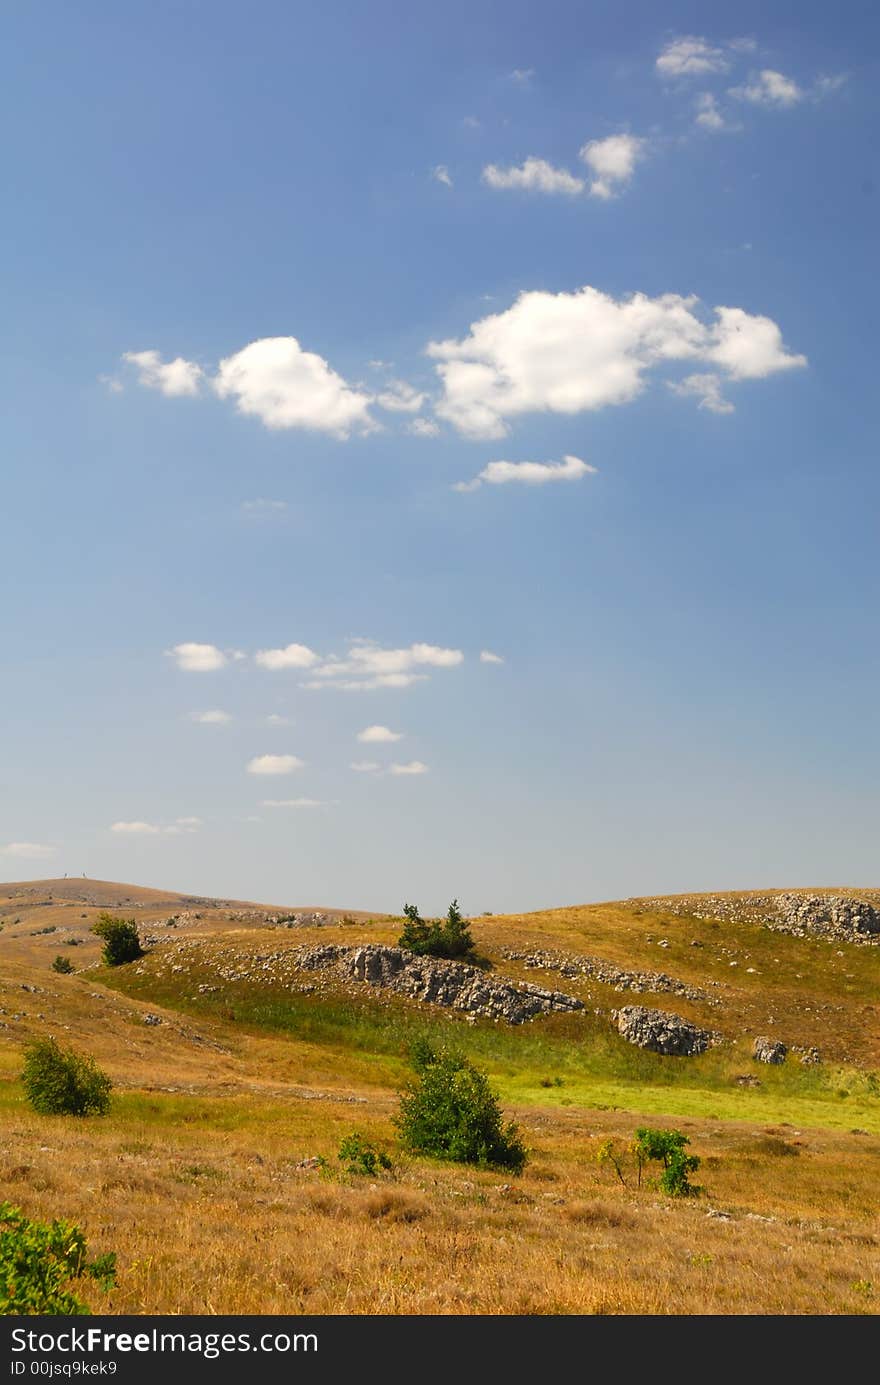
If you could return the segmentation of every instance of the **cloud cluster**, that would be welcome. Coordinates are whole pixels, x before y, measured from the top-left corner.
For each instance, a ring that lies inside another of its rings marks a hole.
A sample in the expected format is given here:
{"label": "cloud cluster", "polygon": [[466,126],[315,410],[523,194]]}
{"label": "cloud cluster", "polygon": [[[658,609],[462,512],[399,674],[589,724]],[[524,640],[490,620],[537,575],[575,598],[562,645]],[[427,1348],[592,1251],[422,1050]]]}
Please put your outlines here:
{"label": "cloud cluster", "polygon": [[[566,455],[561,463],[546,463],[526,461],[517,463],[501,460],[490,462],[472,481],[455,483],[453,489],[460,492],[470,492],[484,484],[497,485],[514,483],[529,486],[540,486],[551,482],[576,480],[595,473],[597,469],[574,455]],[[485,660],[481,654],[482,662],[492,662],[491,658]]]}
{"label": "cloud cluster", "polygon": [[197,364],[179,357],[169,362],[163,362],[159,352],[154,349],[137,352],[124,352],[122,358],[125,362],[137,368],[138,382],[145,387],[157,390],[167,397],[191,397],[198,394],[205,374]]}
{"label": "cloud cluster", "polygon": [[713,322],[698,317],[699,299],[669,293],[652,298],[640,292],[619,300],[588,285],[572,293],[523,292],[510,308],[476,321],[465,338],[429,343],[428,354],[435,360],[444,391],[435,411],[469,438],[496,438],[506,436],[511,421],[524,414],[544,411],[570,415],[631,402],[643,391],[647,372],[679,362],[707,363],[739,381],[806,365],[806,357],[786,352],[779,327],[773,320],[733,307],[716,307]]}
{"label": "cloud cluster", "polygon": [[669,382],[670,389],[680,397],[695,399],[698,403],[698,407],[717,414],[728,414],[734,412],[734,405],[723,397],[721,377],[714,373],[695,373],[678,382]]}
{"label": "cloud cluster", "polygon": [[178,817],[173,823],[165,826],[141,820],[118,821],[112,824],[110,830],[117,835],[132,836],[182,835],[196,832],[202,825],[202,820],[194,816]]}
{"label": "cloud cluster", "polygon": [[763,69],[752,76],[747,84],[729,89],[730,94],[751,104],[774,107],[790,107],[802,101],[805,94],[795,81],[772,69]]}
{"label": "cloud cluster", "polygon": [[656,59],[655,69],[663,77],[669,79],[680,79],[726,72],[730,66],[730,62],[723,49],[708,42],[705,38],[691,35],[677,37],[666,44]]}
{"label": "cloud cluster", "polygon": [[345,658],[329,657],[310,671],[311,677],[303,686],[313,689],[332,687],[345,691],[367,691],[380,688],[407,688],[427,677],[426,669],[440,669],[456,667],[464,661],[464,653],[460,650],[440,647],[418,642],[404,648],[386,649],[371,641],[359,640],[352,642]]}

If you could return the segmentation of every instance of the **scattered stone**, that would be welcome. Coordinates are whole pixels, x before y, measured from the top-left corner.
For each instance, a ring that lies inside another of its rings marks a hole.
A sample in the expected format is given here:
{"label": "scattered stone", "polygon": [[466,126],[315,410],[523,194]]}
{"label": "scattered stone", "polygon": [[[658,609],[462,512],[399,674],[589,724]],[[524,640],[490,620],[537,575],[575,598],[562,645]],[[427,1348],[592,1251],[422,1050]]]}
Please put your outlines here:
{"label": "scattered stone", "polygon": [[543,989],[528,983],[516,984],[489,977],[480,969],[460,962],[424,957],[400,948],[380,945],[344,946],[330,944],[298,951],[297,965],[305,970],[331,968],[344,978],[385,988],[423,1002],[429,1002],[512,1024],[519,1024],[552,1011],[578,1011],[584,1008],[583,1001],[560,992]]}
{"label": "scattered stone", "polygon": [[855,937],[864,938],[880,935],[880,910],[860,899],[836,895],[814,895],[782,894],[774,900],[781,919],[780,928],[798,935],[816,935],[851,940]]}
{"label": "scattered stone", "polygon": [[311,1156],[300,1161],[294,1166],[298,1169],[316,1169],[321,1167],[324,1162],[320,1156]]}
{"label": "scattered stone", "polygon": [[822,1060],[819,1050],[814,1046],[807,1047],[796,1045],[792,1045],[791,1050],[793,1054],[798,1054],[801,1064],[805,1066],[820,1064]]}
{"label": "scattered stone", "polygon": [[785,1062],[788,1050],[786,1045],[780,1041],[774,1041],[765,1036],[755,1037],[753,1048],[753,1057],[755,1061],[773,1065],[779,1065]]}
{"label": "scattered stone", "polygon": [[749,1088],[760,1088],[762,1085],[761,1081],[754,1074],[739,1074],[734,1077],[734,1083],[739,1086]]}
{"label": "scattered stone", "polygon": [[142,1018],[142,1023],[146,1026],[157,1026],[163,1022],[159,1016],[152,1013],[147,1013]]}
{"label": "scattered stone", "polygon": [[658,1053],[673,1056],[692,1056],[704,1052],[714,1043],[720,1042],[721,1036],[710,1031],[704,1030],[675,1014],[638,1006],[628,1006],[612,1012],[612,1017],[616,1022],[619,1033],[631,1043]]}
{"label": "scattered stone", "polygon": [[619,991],[631,991],[635,993],[669,993],[690,1001],[719,1005],[720,1001],[703,990],[662,972],[640,971],[628,971],[600,958],[542,950],[526,951],[504,948],[501,954],[508,960],[521,962],[530,969],[553,970],[570,979],[583,976],[601,983],[613,986]]}

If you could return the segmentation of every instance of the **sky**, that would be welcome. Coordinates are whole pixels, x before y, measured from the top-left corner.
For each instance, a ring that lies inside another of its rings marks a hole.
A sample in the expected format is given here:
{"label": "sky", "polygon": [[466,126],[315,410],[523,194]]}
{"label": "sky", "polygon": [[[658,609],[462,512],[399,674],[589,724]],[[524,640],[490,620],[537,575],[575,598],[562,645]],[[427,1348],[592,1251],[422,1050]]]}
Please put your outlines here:
{"label": "sky", "polygon": [[879,10],[863,3],[696,3],[449,0],[443,5],[334,1],[43,3],[8,9],[4,84],[2,561],[0,587],[0,877],[80,875],[281,904],[440,912],[454,895],[469,915],[692,890],[878,883],[878,500],[876,395]]}

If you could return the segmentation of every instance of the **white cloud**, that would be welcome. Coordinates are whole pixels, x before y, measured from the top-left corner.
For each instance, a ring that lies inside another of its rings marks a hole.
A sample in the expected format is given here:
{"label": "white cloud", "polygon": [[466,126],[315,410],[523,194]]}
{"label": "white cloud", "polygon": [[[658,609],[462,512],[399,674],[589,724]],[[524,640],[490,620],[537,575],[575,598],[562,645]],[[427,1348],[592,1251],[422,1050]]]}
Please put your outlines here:
{"label": "white cloud", "polygon": [[357,741],[364,743],[389,743],[396,742],[403,738],[403,733],[397,733],[382,725],[370,725],[357,734]]}
{"label": "white cloud", "polygon": [[499,665],[503,664],[505,661],[502,656],[487,650],[482,650],[479,657],[481,663]]}
{"label": "white cloud", "polygon": [[781,370],[806,366],[807,358],[803,355],[786,354],[780,329],[773,320],[764,316],[747,314],[742,308],[718,306],[715,310],[719,320],[712,331],[710,349],[705,352],[705,357],[720,366],[734,379],[762,378]]}
{"label": "white cloud", "polygon": [[438,424],[434,420],[423,418],[416,418],[407,425],[407,431],[414,435],[424,437],[434,437],[438,435],[440,431]]}
{"label": "white cloud", "polygon": [[795,81],[772,69],[765,69],[752,76],[747,85],[728,89],[731,95],[754,104],[771,107],[782,108],[790,107],[803,100],[805,94]]}
{"label": "white cloud", "polygon": [[390,766],[390,773],[395,776],[408,775],[420,775],[428,772],[428,766],[421,761],[415,760],[404,764],[395,763]]}
{"label": "white cloud", "polygon": [[505,437],[511,421],[523,414],[545,411],[568,415],[629,403],[643,391],[647,372],[677,362],[709,363],[737,379],[756,378],[806,364],[805,356],[787,354],[779,327],[770,318],[750,315],[740,308],[716,307],[714,322],[705,323],[698,314],[699,299],[670,293],[653,298],[638,293],[619,300],[588,286],[571,293],[523,292],[511,307],[473,323],[466,338],[429,343],[426,352],[436,360],[444,391],[436,412],[465,435],[476,438]]}
{"label": "white cloud", "polygon": [[722,383],[720,377],[713,373],[698,373],[685,377],[681,382],[669,382],[670,389],[681,397],[698,399],[700,407],[717,414],[728,414],[734,412],[734,405],[723,397],[721,391]]}
{"label": "white cloud", "polygon": [[268,670],[275,671],[293,668],[302,669],[311,667],[319,661],[319,656],[306,646],[296,643],[292,643],[283,648],[260,650],[254,656],[257,665]]}
{"label": "white cloud", "polygon": [[178,668],[184,671],[195,672],[217,671],[226,664],[226,655],[215,645],[192,642],[185,642],[175,646],[169,652],[176,660]]}
{"label": "white cloud", "polygon": [[273,713],[267,715],[265,719],[267,724],[274,726],[286,726],[292,724],[291,719],[281,714]]}
{"label": "white cloud", "polygon": [[381,768],[381,764],[371,761],[360,761],[356,762],[352,762],[349,767],[352,770],[361,773],[371,773],[378,772]]}
{"label": "white cloud", "polygon": [[532,485],[541,485],[556,481],[568,481],[580,479],[588,474],[595,474],[597,469],[574,456],[566,455],[561,463],[520,462],[516,463],[502,460],[490,462],[472,482],[459,483],[454,489],[471,491],[483,483],[495,485],[513,483]]}
{"label": "white cloud", "polygon": [[381,408],[393,412],[418,413],[426,399],[425,394],[416,390],[406,382],[394,380],[389,382],[388,387],[376,397],[376,402]]}
{"label": "white cloud", "polygon": [[522,190],[549,194],[578,195],[584,191],[584,181],[562,168],[556,168],[544,160],[529,156],[520,167],[501,168],[493,164],[486,165],[482,173],[482,180],[490,187],[497,190]]}
{"label": "white cloud", "polygon": [[604,200],[614,197],[632,178],[636,164],[645,154],[646,140],[624,133],[620,133],[603,139],[588,142],[580,149],[580,156],[595,176],[590,185],[590,194]]}
{"label": "white cloud", "polygon": [[176,825],[182,827],[194,830],[204,825],[202,819],[196,816],[178,817],[175,821]]}
{"label": "white cloud", "polygon": [[307,808],[325,806],[329,806],[327,801],[304,797],[294,799],[276,800],[271,799],[261,800],[260,806],[272,808]]}
{"label": "white cloud", "polygon": [[257,417],[267,427],[273,429],[301,428],[325,432],[344,439],[354,430],[364,433],[376,427],[369,413],[370,396],[351,386],[319,355],[303,350],[295,337],[260,338],[220,362],[212,387],[221,398],[233,397],[240,413]]}
{"label": "white cloud", "polygon": [[710,92],[701,92],[695,98],[696,113],[695,122],[700,128],[714,132],[732,132],[740,130],[741,126],[729,120],[720,109],[714,95]]}
{"label": "white cloud", "polygon": [[279,512],[286,510],[288,506],[286,501],[259,497],[258,498],[242,502],[241,508],[247,513],[256,514]]}
{"label": "white cloud", "polygon": [[124,385],[118,378],[104,374],[99,374],[97,377],[98,382],[102,384],[111,393],[117,394],[124,392]]}
{"label": "white cloud", "polygon": [[179,356],[169,362],[163,362],[157,349],[137,352],[124,352],[122,359],[137,368],[139,383],[148,388],[156,389],[168,397],[196,396],[205,375],[200,366]]}
{"label": "white cloud", "polygon": [[513,69],[509,75],[511,81],[518,85],[523,86],[528,85],[531,81],[535,74],[535,69]]}
{"label": "white cloud", "polygon": [[434,167],[432,171],[432,175],[433,179],[450,188],[453,186],[453,181],[446,165],[441,164]]}
{"label": "white cloud", "polygon": [[0,854],[5,856],[29,860],[38,860],[47,859],[55,855],[56,849],[53,845],[29,842],[11,842],[0,848]]}
{"label": "white cloud", "polygon": [[663,77],[676,79],[723,72],[730,66],[722,49],[712,45],[704,38],[696,36],[682,36],[668,42],[658,55],[655,65],[657,72]]}
{"label": "white cloud", "polygon": [[452,668],[462,663],[465,655],[459,650],[439,647],[419,642],[406,648],[384,649],[370,640],[353,640],[345,658],[330,657],[312,671],[312,679],[302,686],[309,688],[333,687],[345,691],[363,691],[381,688],[406,688],[428,677],[419,670],[426,668]]}
{"label": "white cloud", "polygon": [[122,835],[158,835],[162,830],[159,826],[140,820],[132,821],[118,821],[112,824],[110,831]]}
{"label": "white cloud", "polygon": [[254,775],[269,776],[285,775],[293,772],[303,767],[304,762],[296,756],[291,754],[265,754],[251,759],[246,766],[247,772]]}
{"label": "white cloud", "polygon": [[219,709],[214,709],[192,714],[192,720],[199,724],[208,725],[221,725],[229,723],[233,718],[229,713]]}

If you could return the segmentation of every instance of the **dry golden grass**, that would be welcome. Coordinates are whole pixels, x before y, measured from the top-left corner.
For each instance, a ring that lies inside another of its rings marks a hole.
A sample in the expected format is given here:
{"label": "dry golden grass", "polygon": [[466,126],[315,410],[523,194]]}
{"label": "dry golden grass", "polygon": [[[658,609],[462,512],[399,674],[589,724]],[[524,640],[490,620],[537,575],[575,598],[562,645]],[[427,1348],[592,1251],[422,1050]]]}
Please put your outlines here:
{"label": "dry golden grass", "polygon": [[[69,1217],[86,1227],[91,1249],[119,1253],[119,1284],[107,1297],[89,1287],[92,1310],[119,1313],[515,1314],[570,1313],[824,1314],[875,1313],[880,1303],[880,1240],[876,1222],[879,1137],[844,1129],[847,1107],[807,1100],[796,1072],[766,1072],[751,1119],[742,1118],[753,1097],[731,1086],[729,1069],[694,1060],[704,1086],[645,1086],[589,1069],[558,1087],[525,1071],[519,1052],[580,1042],[564,1017],[510,1031],[486,1030],[497,1083],[534,1153],[521,1178],[403,1157],[392,1123],[400,1059],[392,1050],[369,1050],[370,1027],[322,1043],[308,1033],[234,1021],[201,1002],[194,984],[218,949],[236,948],[243,958],[317,940],[393,940],[397,926],[384,920],[351,928],[262,932],[231,928],[224,904],[172,938],[191,937],[199,961],[175,992],[159,975],[160,947],[139,973],[112,976],[95,968],[67,978],[50,971],[59,937],[35,931],[49,924],[89,939],[68,953],[77,967],[97,968],[98,948],[76,897],[22,909],[0,938],[0,1195],[39,1218]],[[840,1061],[876,1062],[879,948],[845,948],[769,933],[744,920],[695,920],[629,901],[475,922],[478,943],[506,973],[570,990],[580,985],[503,963],[503,947],[541,947],[600,956],[629,968],[662,970],[701,986],[720,980],[721,1007],[689,1006],[670,997],[632,997],[702,1018],[737,1040],[770,1027],[790,1042],[815,1043]],[[24,1041],[47,1031],[96,1057],[117,1083],[110,1116],[85,1120],[38,1116],[26,1105],[16,1080]],[[689,1136],[706,1192],[699,1198],[672,1201],[649,1187],[622,1186],[595,1155],[604,1138],[625,1146],[639,1124],[675,1126]],[[369,1180],[299,1166],[308,1156],[323,1155],[334,1169],[338,1141],[355,1128],[389,1150],[394,1173]],[[605,1008],[627,1002],[611,989],[583,983],[584,998]],[[147,909],[158,918],[175,903],[164,894]],[[142,1023],[148,1009],[163,1019],[155,1028]],[[853,1068],[848,1083],[869,1080]]]}

